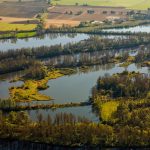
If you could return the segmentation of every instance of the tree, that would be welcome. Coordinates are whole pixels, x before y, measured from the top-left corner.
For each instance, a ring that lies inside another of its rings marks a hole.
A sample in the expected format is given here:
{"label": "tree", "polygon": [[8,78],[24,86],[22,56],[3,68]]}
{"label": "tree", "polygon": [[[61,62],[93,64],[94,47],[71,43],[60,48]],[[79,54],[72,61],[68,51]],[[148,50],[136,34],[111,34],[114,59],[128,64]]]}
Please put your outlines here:
{"label": "tree", "polygon": [[126,124],[130,118],[129,117],[129,110],[127,104],[123,103],[122,103],[117,107],[116,116],[117,117],[120,124]]}

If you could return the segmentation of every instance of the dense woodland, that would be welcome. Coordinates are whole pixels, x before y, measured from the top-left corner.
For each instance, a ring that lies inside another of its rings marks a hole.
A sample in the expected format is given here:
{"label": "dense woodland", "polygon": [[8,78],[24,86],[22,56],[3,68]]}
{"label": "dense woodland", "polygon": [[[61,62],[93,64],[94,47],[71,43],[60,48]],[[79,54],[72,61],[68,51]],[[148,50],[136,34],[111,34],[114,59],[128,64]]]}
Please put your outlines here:
{"label": "dense woodland", "polygon": [[136,56],[135,57],[135,63],[143,62],[148,61],[150,61],[150,49],[148,48],[146,49],[142,49],[139,51],[138,52]]}
{"label": "dense woodland", "polygon": [[[11,112],[7,117],[1,114],[0,117],[0,134],[1,138],[17,139],[41,142],[59,145],[80,146],[87,145],[91,146],[110,147],[115,147],[119,146],[120,147],[147,146],[148,148],[150,139],[149,124],[150,121],[148,115],[150,113],[148,108],[143,110],[139,111],[133,113],[131,119],[128,121],[131,121],[131,124],[124,123],[121,118],[119,123],[113,126],[105,124],[98,123],[93,123],[84,118],[78,118],[70,114],[57,114],[55,118],[53,119],[48,115],[46,120],[43,120],[42,115],[38,114],[38,122],[35,123],[31,121],[26,113],[22,112],[17,113]],[[122,114],[126,107],[119,105],[116,115],[120,113],[120,108]],[[144,122],[144,127],[143,125]]]}
{"label": "dense woodland", "polygon": [[149,93],[150,87],[150,82],[149,75],[143,74],[139,74],[137,73],[129,75],[128,72],[123,72],[122,74],[105,77],[100,77],[98,80],[97,85],[97,89],[99,93],[103,93],[104,95],[108,95],[112,97],[112,98],[123,97],[130,97],[139,98],[147,96],[148,91]]}
{"label": "dense woodland", "polygon": [[[104,124],[111,125],[114,129],[119,128],[117,131],[122,133],[118,133],[120,136],[120,140],[124,139],[127,143],[122,143],[122,145],[126,145],[126,144],[131,146],[133,141],[138,145],[138,140],[142,142],[143,144],[147,142],[149,143],[150,125],[150,119],[149,115],[150,111],[149,106],[149,100],[150,82],[150,78],[148,75],[136,73],[134,72],[126,72],[125,70],[125,72],[111,76],[106,75],[106,76],[98,79],[97,84],[93,89],[92,94],[92,100],[94,109],[97,110],[97,114],[98,112],[100,118]],[[143,142],[143,135],[147,137],[146,138]],[[138,133],[134,133],[137,129]],[[135,136],[134,139],[133,138],[132,140],[133,136]],[[130,131],[130,136],[129,133],[129,129]]]}

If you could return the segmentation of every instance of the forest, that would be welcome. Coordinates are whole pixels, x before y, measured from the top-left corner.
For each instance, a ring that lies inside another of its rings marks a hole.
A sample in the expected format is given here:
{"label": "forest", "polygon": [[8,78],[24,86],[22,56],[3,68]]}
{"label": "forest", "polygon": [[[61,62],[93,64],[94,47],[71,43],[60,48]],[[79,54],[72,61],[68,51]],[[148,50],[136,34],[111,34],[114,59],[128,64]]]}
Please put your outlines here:
{"label": "forest", "polygon": [[[142,141],[142,137],[141,130],[146,137],[148,138],[143,141],[143,145],[147,140],[149,141],[148,137],[150,133],[149,126],[150,128],[149,105],[149,99],[150,81],[150,77],[144,74],[137,73],[124,71],[124,72],[119,74],[115,74],[112,76],[106,76],[98,79],[97,84],[93,89],[92,93],[93,107],[96,109],[103,124],[107,124],[110,125],[115,128],[118,127],[121,129],[125,129],[126,130],[120,132],[124,135],[120,136],[120,140],[122,139],[126,140],[126,144],[132,143],[133,141],[138,145],[138,138],[134,137],[134,140],[132,138],[135,134],[136,133],[132,133],[136,130],[138,130],[140,135],[140,139],[139,140]],[[128,129],[131,131],[132,134],[128,135]]]}
{"label": "forest", "polygon": [[[120,116],[120,110],[123,115],[123,119],[118,117],[119,121],[116,125],[103,124],[101,123],[93,123],[88,120],[84,118],[77,118],[71,114],[57,114],[53,121],[50,115],[48,115],[46,120],[43,120],[42,114],[37,116],[38,120],[36,123],[30,120],[29,116],[26,113],[22,112],[17,113],[13,112],[6,116],[1,113],[0,118],[0,134],[1,138],[6,139],[14,139],[30,141],[41,142],[57,145],[81,146],[86,145],[90,146],[111,147],[148,147],[150,139],[149,124],[150,121],[148,115],[150,113],[148,109],[146,109],[139,111],[134,111],[131,116],[131,120],[125,120],[124,112],[127,110],[126,105],[120,105],[116,113]],[[144,122],[144,127],[143,125]]]}

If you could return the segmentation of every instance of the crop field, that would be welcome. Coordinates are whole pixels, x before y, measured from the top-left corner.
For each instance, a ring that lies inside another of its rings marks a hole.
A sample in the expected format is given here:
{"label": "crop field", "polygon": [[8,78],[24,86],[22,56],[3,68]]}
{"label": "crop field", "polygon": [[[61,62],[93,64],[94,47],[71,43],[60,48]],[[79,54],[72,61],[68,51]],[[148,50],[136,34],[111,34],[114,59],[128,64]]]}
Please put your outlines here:
{"label": "crop field", "polygon": [[9,2],[11,1],[3,2],[1,0],[0,7],[0,30],[1,32],[6,31],[12,31],[16,30],[23,31],[27,31],[34,30],[38,22],[38,21],[35,17],[37,14],[43,12],[43,10],[45,10],[50,6],[45,2],[35,2],[31,1],[29,2],[25,1],[21,2]]}
{"label": "crop field", "polygon": [[[126,18],[126,15],[128,10],[122,7],[106,7],[96,6],[98,7],[92,6],[58,6],[52,6],[54,7],[49,7],[48,11],[49,11],[48,19],[62,20],[66,20],[66,22],[64,21],[65,24],[67,21],[67,20],[78,21],[89,21],[93,20],[102,21],[109,18],[116,18],[120,17],[122,18]],[[92,13],[88,12],[90,11],[94,11]]]}
{"label": "crop field", "polygon": [[11,24],[2,22],[2,24],[0,21],[0,31],[13,31],[18,30],[25,31],[34,30],[36,26],[35,24]]}
{"label": "crop field", "polygon": [[76,4],[80,5],[84,5],[88,4],[86,5],[97,6],[107,6],[118,7],[120,6],[125,7],[131,9],[135,9],[144,10],[150,7],[150,0],[79,0],[81,1],[75,0],[52,0],[52,3],[56,5],[56,4],[65,5],[76,5]]}
{"label": "crop field", "polygon": [[4,3],[0,3],[0,16],[7,17],[25,18],[32,18],[39,13],[43,12],[43,10],[45,10],[50,6],[45,2],[2,2]]}

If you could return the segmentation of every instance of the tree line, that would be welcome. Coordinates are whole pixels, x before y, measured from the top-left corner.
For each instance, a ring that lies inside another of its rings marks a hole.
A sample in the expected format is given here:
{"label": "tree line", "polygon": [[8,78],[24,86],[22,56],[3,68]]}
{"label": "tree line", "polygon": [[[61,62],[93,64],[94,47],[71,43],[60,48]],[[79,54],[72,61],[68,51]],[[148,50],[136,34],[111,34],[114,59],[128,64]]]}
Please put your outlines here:
{"label": "tree line", "polygon": [[98,92],[104,94],[104,95],[108,95],[113,98],[122,97],[131,97],[138,98],[147,96],[148,93],[150,89],[150,80],[149,75],[145,74],[141,74],[133,72],[132,73],[128,73],[127,71],[122,72],[124,73],[114,75],[112,76],[99,77],[98,82],[97,80],[97,85],[96,90],[97,88]]}
{"label": "tree line", "polygon": [[[6,116],[0,113],[0,135],[1,139],[11,139],[29,141],[33,141],[52,144],[56,145],[69,146],[88,146],[111,147],[148,147],[150,139],[150,133],[148,128],[140,128],[140,126],[130,125],[132,126],[126,125],[122,126],[118,124],[114,126],[98,123],[93,123],[85,118],[78,118],[71,114],[57,114],[53,120],[49,114],[44,121],[41,113],[37,117],[37,122],[32,122],[27,114],[23,112],[16,113],[12,112]],[[148,111],[144,111],[144,114],[148,114]]]}

